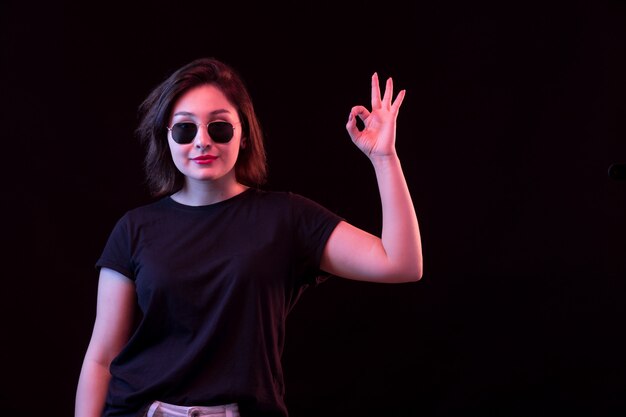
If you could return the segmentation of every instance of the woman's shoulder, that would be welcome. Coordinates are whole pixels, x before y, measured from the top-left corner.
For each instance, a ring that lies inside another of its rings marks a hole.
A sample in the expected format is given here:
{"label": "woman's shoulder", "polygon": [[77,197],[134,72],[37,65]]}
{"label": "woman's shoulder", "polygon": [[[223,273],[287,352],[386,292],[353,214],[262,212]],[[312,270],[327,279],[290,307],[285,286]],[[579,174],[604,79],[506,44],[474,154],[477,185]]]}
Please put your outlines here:
{"label": "woman's shoulder", "polygon": [[147,212],[155,210],[159,210],[162,209],[168,205],[168,201],[172,198],[168,195],[169,196],[163,196],[151,199],[137,205],[129,209],[127,213],[136,213]]}
{"label": "woman's shoulder", "polygon": [[264,206],[273,209],[276,213],[280,213],[292,215],[298,212],[297,216],[315,216],[320,215],[338,217],[338,216],[321,203],[311,198],[300,192],[288,190],[255,190],[254,194],[259,201],[262,201]]}
{"label": "woman's shoulder", "polygon": [[121,215],[119,221],[122,222],[131,222],[156,216],[163,212],[168,207],[170,198],[169,195],[148,201],[146,201],[128,209]]}
{"label": "woman's shoulder", "polygon": [[284,190],[253,189],[250,189],[248,194],[253,198],[269,203],[293,205],[304,204],[317,204],[317,203],[304,195],[294,191]]}

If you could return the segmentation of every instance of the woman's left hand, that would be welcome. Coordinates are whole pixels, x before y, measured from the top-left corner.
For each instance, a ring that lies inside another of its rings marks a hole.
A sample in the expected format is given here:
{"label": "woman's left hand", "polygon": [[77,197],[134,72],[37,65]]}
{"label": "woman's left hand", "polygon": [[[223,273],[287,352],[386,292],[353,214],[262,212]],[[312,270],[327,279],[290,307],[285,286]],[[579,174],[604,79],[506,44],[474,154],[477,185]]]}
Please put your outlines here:
{"label": "woman's left hand", "polygon": [[[378,75],[374,73],[371,80],[371,101],[372,111],[363,106],[354,106],[351,110],[346,128],[352,140],[370,159],[380,157],[395,155],[396,118],[405,95],[405,90],[401,90],[392,102],[393,88],[393,82],[391,78],[387,79],[384,95],[381,100]],[[363,121],[364,127],[362,131],[358,129],[356,123],[356,116]]]}

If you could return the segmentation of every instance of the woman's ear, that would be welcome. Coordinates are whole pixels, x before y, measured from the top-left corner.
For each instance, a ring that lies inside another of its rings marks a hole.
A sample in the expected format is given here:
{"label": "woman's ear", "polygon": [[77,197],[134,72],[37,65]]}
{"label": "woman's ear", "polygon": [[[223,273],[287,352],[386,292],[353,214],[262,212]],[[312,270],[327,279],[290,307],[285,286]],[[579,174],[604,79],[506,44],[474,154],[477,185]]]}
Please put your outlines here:
{"label": "woman's ear", "polygon": [[242,138],[240,142],[240,149],[246,149],[247,145],[247,137],[242,137]]}

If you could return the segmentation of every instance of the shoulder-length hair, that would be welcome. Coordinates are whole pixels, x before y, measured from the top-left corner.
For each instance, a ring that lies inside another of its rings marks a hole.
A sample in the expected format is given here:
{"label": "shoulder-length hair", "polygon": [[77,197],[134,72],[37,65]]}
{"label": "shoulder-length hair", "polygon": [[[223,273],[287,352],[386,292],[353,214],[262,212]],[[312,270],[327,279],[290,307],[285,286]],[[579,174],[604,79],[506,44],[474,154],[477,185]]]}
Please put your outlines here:
{"label": "shoulder-length hair", "polygon": [[211,84],[220,89],[237,110],[242,125],[242,137],[247,143],[241,148],[235,166],[236,181],[249,186],[257,186],[265,182],[267,174],[267,166],[263,135],[251,98],[241,77],[232,67],[214,58],[200,58],[189,63],[178,69],[152,91],[139,107],[139,124],[135,132],[145,149],[144,168],[149,189],[153,196],[162,196],[177,192],[183,185],[185,176],[176,168],[170,153],[167,136],[167,127],[173,106],[178,98],[189,90],[200,85]]}

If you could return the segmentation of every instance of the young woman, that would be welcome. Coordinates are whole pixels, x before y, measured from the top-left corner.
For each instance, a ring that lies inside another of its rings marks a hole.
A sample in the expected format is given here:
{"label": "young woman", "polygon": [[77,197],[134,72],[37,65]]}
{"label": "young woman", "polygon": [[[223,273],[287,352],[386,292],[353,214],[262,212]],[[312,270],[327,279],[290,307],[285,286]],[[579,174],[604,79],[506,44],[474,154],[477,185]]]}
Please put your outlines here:
{"label": "young woman", "polygon": [[[382,204],[383,226],[380,238],[359,229],[317,203],[296,193],[262,190],[266,172],[265,152],[261,130],[250,96],[235,70],[217,59],[202,58],[185,65],[156,87],[140,107],[141,120],[137,133],[146,147],[145,170],[156,201],[128,211],[116,224],[96,265],[99,269],[97,312],[92,335],[84,360],[76,394],[75,417],[116,416],[224,416],[287,417],[281,359],[285,337],[285,319],[302,290],[322,275],[333,275],[351,279],[387,283],[418,281],[422,275],[422,254],[418,221],[395,147],[396,119],[406,91],[400,91],[394,100],[392,80],[388,78],[382,98],[376,73],[371,78],[371,110],[359,105],[351,109],[346,126],[353,143],[370,158],[375,171]],[[357,117],[364,121],[364,130],[357,129]]]}

